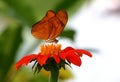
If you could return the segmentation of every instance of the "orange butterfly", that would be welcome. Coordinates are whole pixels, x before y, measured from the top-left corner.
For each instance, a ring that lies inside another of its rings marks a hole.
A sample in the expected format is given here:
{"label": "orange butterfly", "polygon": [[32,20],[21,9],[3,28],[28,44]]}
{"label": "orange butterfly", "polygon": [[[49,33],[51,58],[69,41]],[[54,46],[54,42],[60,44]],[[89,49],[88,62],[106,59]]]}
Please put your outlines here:
{"label": "orange butterfly", "polygon": [[60,10],[59,12],[55,13],[54,11],[50,10],[49,10],[44,18],[35,24],[33,25],[32,30],[32,35],[37,38],[40,39],[51,41],[56,41],[56,37],[60,36],[59,35],[63,30],[67,22],[68,18],[67,12],[64,10]]}

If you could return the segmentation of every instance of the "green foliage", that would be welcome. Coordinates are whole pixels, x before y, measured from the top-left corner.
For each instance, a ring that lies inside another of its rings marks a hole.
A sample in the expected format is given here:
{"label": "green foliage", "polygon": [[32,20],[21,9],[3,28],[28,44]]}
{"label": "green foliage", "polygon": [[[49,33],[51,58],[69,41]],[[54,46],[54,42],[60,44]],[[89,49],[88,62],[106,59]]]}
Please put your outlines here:
{"label": "green foliage", "polygon": [[73,41],[74,39],[75,31],[71,29],[67,29],[69,30],[64,30],[61,34],[60,36],[63,37],[68,38]]}
{"label": "green foliage", "polygon": [[15,73],[13,75],[8,77],[9,79],[6,80],[6,82],[48,82],[48,77],[49,79],[48,75],[44,74],[45,73],[33,74],[33,70],[32,72],[31,69],[27,68],[22,68],[22,69],[18,71],[14,71],[13,69],[10,71]]}
{"label": "green foliage", "polygon": [[10,67],[13,63],[16,55],[16,53],[22,41],[21,32],[22,34],[22,27],[20,25],[16,25],[14,26],[10,27],[12,26],[7,27],[6,31],[5,29],[4,31],[0,37],[0,64],[1,62],[0,66],[1,64],[0,69],[0,73],[1,73],[0,77],[2,77],[1,82],[3,82],[3,80],[5,77],[7,73],[10,68]]}

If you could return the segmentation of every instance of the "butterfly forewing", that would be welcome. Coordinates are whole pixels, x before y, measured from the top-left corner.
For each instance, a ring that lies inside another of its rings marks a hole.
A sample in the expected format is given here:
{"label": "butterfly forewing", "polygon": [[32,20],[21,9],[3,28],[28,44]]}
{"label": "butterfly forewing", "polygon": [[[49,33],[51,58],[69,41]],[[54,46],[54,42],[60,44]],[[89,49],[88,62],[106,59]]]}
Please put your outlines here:
{"label": "butterfly forewing", "polygon": [[55,16],[56,17],[54,17],[49,20],[52,24],[53,25],[53,29],[49,38],[50,39],[54,40],[55,38],[59,36],[59,35],[63,30],[66,24],[68,19],[67,14],[65,10],[62,10],[58,12]]}
{"label": "butterfly forewing", "polygon": [[[43,23],[35,25],[33,29],[32,30],[32,35],[37,38],[40,39],[42,39],[47,40],[49,37],[52,31],[52,27],[53,28],[51,23],[47,22],[43,22]],[[49,27],[49,28],[48,29],[48,27]]]}
{"label": "butterfly forewing", "polygon": [[65,26],[68,20],[68,16],[66,11],[64,10],[59,11],[56,15],[56,16],[64,25]]}
{"label": "butterfly forewing", "polygon": [[56,15],[55,14],[53,11],[49,10],[46,14],[46,16],[41,20],[32,26],[32,35],[37,38],[40,39],[42,39],[47,40],[49,37],[52,31],[52,27],[53,28],[51,23],[47,21]]}
{"label": "butterfly forewing", "polygon": [[53,17],[55,16],[55,12],[51,10],[48,10],[45,17],[38,23],[41,23],[47,21]]}

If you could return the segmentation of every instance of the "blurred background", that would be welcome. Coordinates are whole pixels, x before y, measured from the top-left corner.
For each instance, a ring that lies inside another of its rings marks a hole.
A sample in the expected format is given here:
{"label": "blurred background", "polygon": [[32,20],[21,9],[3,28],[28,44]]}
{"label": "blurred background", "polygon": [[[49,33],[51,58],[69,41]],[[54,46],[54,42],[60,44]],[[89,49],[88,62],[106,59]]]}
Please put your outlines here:
{"label": "blurred background", "polygon": [[31,29],[33,24],[40,20],[46,13],[46,11],[51,10],[58,11],[62,9],[66,9],[67,10],[69,19],[64,31],[62,33],[58,39],[59,39],[59,43],[63,44],[63,48],[67,46],[72,46],[76,48],[81,48],[89,50],[93,55],[93,58],[88,58],[90,57],[84,56],[82,58],[82,63],[81,67],[79,67],[72,65],[72,69],[68,68],[69,67],[65,68],[68,70],[60,70],[60,82],[120,82],[120,73],[119,68],[120,70],[119,61],[120,63],[119,57],[120,41],[119,37],[120,33],[120,0],[33,0],[19,0],[21,1],[15,0],[0,0],[0,82],[48,82],[49,74],[50,73],[43,70],[38,74],[34,75],[31,69],[31,65],[34,63],[29,64],[29,66],[22,67],[19,71],[16,71],[14,67],[15,62],[17,61],[25,55],[32,53],[38,53],[40,44],[43,42],[40,40],[35,39],[31,34]]}

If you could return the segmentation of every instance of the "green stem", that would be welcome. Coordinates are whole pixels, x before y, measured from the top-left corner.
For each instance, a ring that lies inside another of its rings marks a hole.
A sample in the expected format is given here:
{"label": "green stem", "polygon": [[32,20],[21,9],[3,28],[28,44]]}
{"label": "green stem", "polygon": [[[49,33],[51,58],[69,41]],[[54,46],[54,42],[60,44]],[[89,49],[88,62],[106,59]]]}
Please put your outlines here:
{"label": "green stem", "polygon": [[51,71],[51,73],[49,82],[58,82],[59,70],[60,69],[51,69],[50,73]]}

